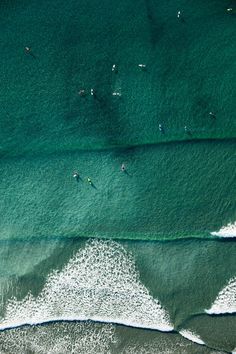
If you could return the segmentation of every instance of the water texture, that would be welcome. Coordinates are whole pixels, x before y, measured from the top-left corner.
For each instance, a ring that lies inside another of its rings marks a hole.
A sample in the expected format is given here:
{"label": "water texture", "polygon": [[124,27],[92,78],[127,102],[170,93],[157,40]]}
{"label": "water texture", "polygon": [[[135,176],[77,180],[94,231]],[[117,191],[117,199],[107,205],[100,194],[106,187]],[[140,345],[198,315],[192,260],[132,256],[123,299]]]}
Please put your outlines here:
{"label": "water texture", "polygon": [[[118,3],[113,1],[14,0],[0,2],[1,41],[0,72],[0,288],[0,354],[93,353],[172,354],[226,353],[235,352],[236,345],[235,288],[236,265],[235,261],[236,181],[235,165],[236,119],[235,57],[236,51],[236,5],[234,0],[195,1],[191,0],[122,0]],[[120,170],[123,163],[126,171]]]}

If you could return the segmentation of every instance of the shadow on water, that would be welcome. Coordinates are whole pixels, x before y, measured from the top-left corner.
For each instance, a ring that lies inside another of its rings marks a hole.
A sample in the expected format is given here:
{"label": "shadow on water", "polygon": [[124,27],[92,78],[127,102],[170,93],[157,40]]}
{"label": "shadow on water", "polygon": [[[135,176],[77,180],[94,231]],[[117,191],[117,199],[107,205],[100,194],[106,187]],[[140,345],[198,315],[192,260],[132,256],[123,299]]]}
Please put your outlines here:
{"label": "shadow on water", "polygon": [[180,22],[185,23],[186,23],[186,19],[184,17],[180,17]]}
{"label": "shadow on water", "polygon": [[150,39],[152,46],[155,47],[161,38],[163,34],[163,25],[160,25],[160,22],[155,18],[156,6],[155,4],[152,4],[152,0],[146,0],[145,3],[146,7],[146,11],[149,25]]}
{"label": "shadow on water", "polygon": [[29,54],[32,58],[37,59],[37,58],[34,53],[30,52]]}
{"label": "shadow on water", "polygon": [[75,179],[77,183],[82,182],[83,182],[82,178],[80,176],[76,176]]}
{"label": "shadow on water", "polygon": [[92,182],[91,181],[90,186],[96,190],[97,190],[97,189],[96,185]]}
{"label": "shadow on water", "polygon": [[123,172],[124,174],[130,177],[132,177],[132,175],[125,169]]}
{"label": "shadow on water", "polygon": [[187,130],[186,133],[188,136],[192,137],[193,135],[191,131],[189,130]]}

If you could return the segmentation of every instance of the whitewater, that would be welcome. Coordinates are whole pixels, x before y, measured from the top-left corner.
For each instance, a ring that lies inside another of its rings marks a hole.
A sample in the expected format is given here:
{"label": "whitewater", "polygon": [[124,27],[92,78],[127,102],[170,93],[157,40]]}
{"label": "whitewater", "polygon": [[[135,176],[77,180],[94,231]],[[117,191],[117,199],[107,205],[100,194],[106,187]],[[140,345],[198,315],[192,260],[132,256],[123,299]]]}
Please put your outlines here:
{"label": "whitewater", "polygon": [[91,320],[102,322],[112,322],[135,327],[156,329],[162,331],[172,331],[173,327],[167,312],[161,305],[158,300],[153,298],[147,289],[140,281],[133,258],[124,248],[115,242],[94,240],[87,243],[84,249],[80,250],[61,271],[55,271],[49,275],[44,287],[40,294],[36,297],[29,293],[23,300],[11,299],[7,303],[4,317],[0,321],[0,329],[14,328],[27,324],[31,325],[57,321]]}
{"label": "whitewater", "polygon": [[214,236],[216,236],[230,238],[236,237],[236,222],[232,223],[230,223],[225,226],[223,226],[220,230],[216,232],[215,232],[210,233]]}
{"label": "whitewater", "polygon": [[235,313],[236,311],[236,276],[232,278],[231,278],[228,283],[219,293],[213,303],[210,309],[205,310],[206,313],[210,315],[217,314]]}

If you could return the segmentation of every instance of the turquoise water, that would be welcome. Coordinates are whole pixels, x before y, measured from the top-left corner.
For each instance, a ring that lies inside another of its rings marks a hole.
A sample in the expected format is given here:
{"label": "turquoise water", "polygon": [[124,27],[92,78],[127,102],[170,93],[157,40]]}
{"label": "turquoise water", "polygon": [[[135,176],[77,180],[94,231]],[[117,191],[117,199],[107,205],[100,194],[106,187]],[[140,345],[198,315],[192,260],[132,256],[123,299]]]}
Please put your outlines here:
{"label": "turquoise water", "polygon": [[[227,8],[236,6],[233,1],[165,1],[161,0],[113,1],[25,1],[0,4],[1,39],[0,132],[1,179],[0,188],[0,353],[172,353],[215,353],[230,352],[236,349],[235,289],[236,285],[235,238],[220,238],[211,234],[236,221],[235,152],[236,122],[235,79],[235,10],[227,12]],[[80,179],[75,180],[72,173],[78,170]],[[85,96],[79,96],[79,90],[85,90]],[[25,46],[30,47],[30,54],[24,51]],[[123,162],[126,168],[125,172],[120,171]],[[87,181],[88,176],[93,181],[91,186]],[[114,63],[118,71],[111,71]],[[146,64],[144,70],[138,64]],[[180,20],[176,15],[181,10]]]}
{"label": "turquoise water", "polygon": [[[234,86],[235,64],[233,59],[235,54],[235,17],[230,15],[225,11],[228,4],[213,0],[210,4],[201,3],[197,5],[192,1],[175,1],[174,5],[161,1],[136,1],[134,6],[133,2],[121,1],[118,6],[109,1],[102,2],[71,1],[66,4],[62,1],[49,2],[44,0],[40,4],[36,1],[2,5],[1,20],[3,31],[1,43],[2,62],[1,69],[2,84],[1,105],[1,151],[3,155],[18,155],[25,152],[36,153],[83,149],[108,148],[112,146],[129,146],[167,141],[189,139],[235,137],[236,128],[234,116],[236,105],[233,94]],[[24,46],[30,46],[34,56],[24,54]],[[183,9],[183,17],[180,22],[176,17],[177,9]],[[77,93],[83,88],[88,94],[82,99]],[[142,71],[138,66],[139,62],[147,65],[147,71]],[[95,89],[96,99],[89,95],[91,87]],[[116,75],[111,69],[113,64],[117,65],[118,71]],[[166,133],[161,134],[158,127],[162,123]],[[187,124],[191,135],[186,134],[183,128]],[[120,92],[122,97],[112,96],[112,92]],[[216,119],[209,117],[210,110],[214,112]]]}
{"label": "turquoise water", "polygon": [[[212,237],[210,233],[233,221],[235,216],[235,186],[234,182],[235,142],[230,140],[224,143],[214,142],[177,143],[115,151],[65,153],[39,157],[2,159],[2,187],[5,195],[0,202],[2,220],[1,225],[2,239],[62,236],[71,237],[104,237],[138,239],[168,239],[188,237]],[[73,178],[72,172],[78,168],[81,177],[77,183]],[[121,173],[120,166],[123,161],[127,167],[127,173]],[[95,185],[92,187],[85,181],[89,175]]]}

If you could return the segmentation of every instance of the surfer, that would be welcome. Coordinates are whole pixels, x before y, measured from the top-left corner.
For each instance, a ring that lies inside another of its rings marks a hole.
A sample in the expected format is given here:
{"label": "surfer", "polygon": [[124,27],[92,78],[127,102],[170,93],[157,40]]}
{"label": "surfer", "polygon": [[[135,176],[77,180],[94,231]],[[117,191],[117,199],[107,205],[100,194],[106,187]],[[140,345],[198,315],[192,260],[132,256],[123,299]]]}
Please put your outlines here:
{"label": "surfer", "polygon": [[94,96],[94,89],[91,89],[90,92],[91,95]]}
{"label": "surfer", "polygon": [[146,68],[146,65],[144,64],[138,64],[139,67],[143,70],[147,69]]}
{"label": "surfer", "polygon": [[74,177],[77,181],[79,179],[79,175],[78,171],[74,171],[73,175],[73,179]]}
{"label": "surfer", "polygon": [[90,178],[88,176],[87,181],[90,185],[92,185],[92,182]]}
{"label": "surfer", "polygon": [[125,166],[123,162],[121,166],[121,171],[124,172],[125,170]]}
{"label": "surfer", "polygon": [[112,69],[113,72],[117,72],[117,69],[115,64],[113,64]]}
{"label": "surfer", "polygon": [[86,90],[82,89],[77,93],[81,96],[85,96],[85,91]]}
{"label": "surfer", "polygon": [[30,47],[25,47],[25,51],[26,53],[30,53],[31,49]]}
{"label": "surfer", "polygon": [[209,112],[209,114],[212,118],[216,118],[216,116],[213,112]]}

